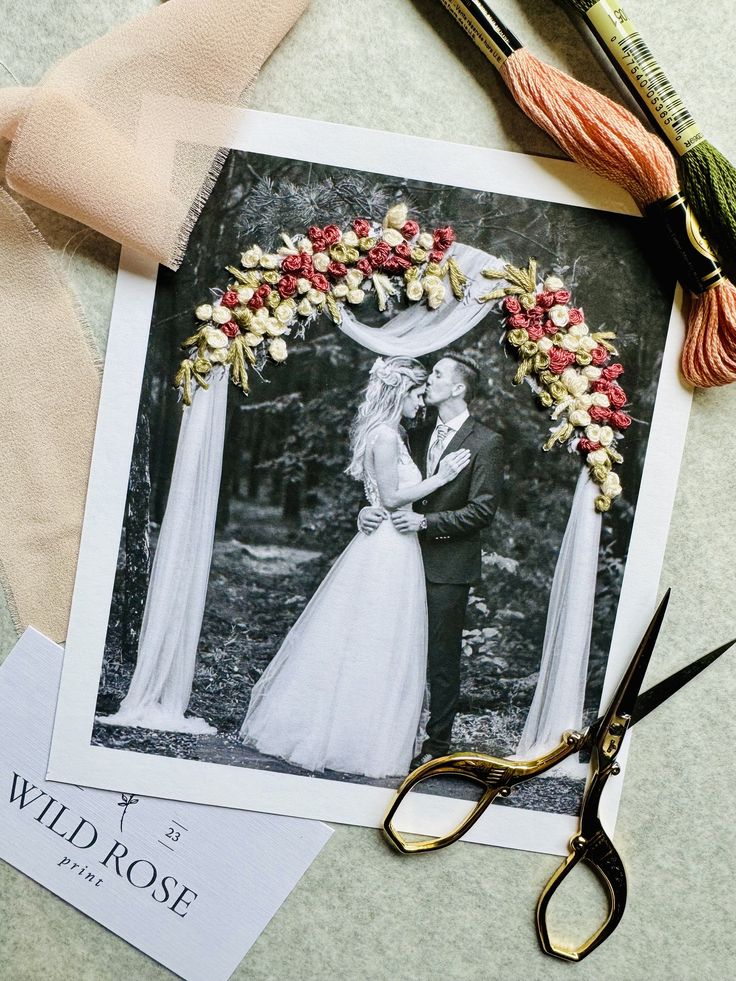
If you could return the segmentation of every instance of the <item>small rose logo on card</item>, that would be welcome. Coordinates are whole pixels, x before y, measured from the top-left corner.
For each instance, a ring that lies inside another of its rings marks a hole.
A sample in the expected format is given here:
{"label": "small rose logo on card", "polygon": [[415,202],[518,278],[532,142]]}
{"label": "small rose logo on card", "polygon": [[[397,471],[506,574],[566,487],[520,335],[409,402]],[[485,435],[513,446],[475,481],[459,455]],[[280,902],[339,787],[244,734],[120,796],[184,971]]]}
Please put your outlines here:
{"label": "small rose logo on card", "polygon": [[[135,889],[149,892],[153,901],[164,906],[177,916],[185,918],[199,894],[148,859],[134,857],[125,843],[115,839],[106,840],[92,821],[80,815],[76,815],[64,804],[17,772],[13,772],[9,801],[21,811],[27,811],[30,818],[70,846],[56,864],[58,868],[78,877],[95,888],[102,886],[110,874],[126,882]],[[140,801],[131,794],[123,794],[118,806],[122,806],[121,827],[128,807]]]}

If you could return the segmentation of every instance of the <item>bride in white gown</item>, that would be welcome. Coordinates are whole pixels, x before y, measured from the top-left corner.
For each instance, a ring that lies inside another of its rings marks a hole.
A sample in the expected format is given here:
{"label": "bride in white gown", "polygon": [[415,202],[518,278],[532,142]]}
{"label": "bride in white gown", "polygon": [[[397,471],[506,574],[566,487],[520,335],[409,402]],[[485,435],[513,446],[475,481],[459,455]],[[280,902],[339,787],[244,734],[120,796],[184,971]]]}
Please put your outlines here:
{"label": "bride in white gown", "polygon": [[[425,578],[417,534],[400,534],[388,519],[370,537],[359,532],[336,561],[252,691],[249,707],[240,733],[242,740],[264,754],[279,757],[312,772],[331,770],[374,778],[406,774],[413,756],[426,684],[427,620]],[[363,481],[369,504],[391,511],[406,507],[453,479],[470,461],[465,449],[446,455],[434,476],[423,480],[406,447],[401,419],[414,419],[422,407],[426,369],[414,358],[398,357],[376,360],[351,432],[352,459],[346,473]]]}

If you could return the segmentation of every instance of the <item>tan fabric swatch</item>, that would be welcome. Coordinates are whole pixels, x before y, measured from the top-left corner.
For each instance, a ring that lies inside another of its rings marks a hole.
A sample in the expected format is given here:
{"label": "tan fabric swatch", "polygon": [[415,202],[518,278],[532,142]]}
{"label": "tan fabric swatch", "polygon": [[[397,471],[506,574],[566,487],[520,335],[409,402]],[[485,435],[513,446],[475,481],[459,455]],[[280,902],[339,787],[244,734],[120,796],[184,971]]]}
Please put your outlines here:
{"label": "tan fabric swatch", "polygon": [[[12,141],[5,175],[10,187],[34,201],[71,217],[175,269],[181,261],[190,232],[221,165],[224,154],[214,146],[175,156],[174,170],[159,167],[159,148],[151,142],[138,147],[138,120],[146,99],[172,97],[225,107],[241,104],[261,65],[306,7],[309,0],[173,0],[64,58],[48,72],[37,88],[0,88],[0,136]],[[0,326],[5,364],[0,399],[0,576],[17,628],[32,624],[58,642],[66,634],[99,393],[99,372],[80,310],[48,247],[21,208],[0,188]],[[182,121],[163,114],[157,131],[162,147],[170,147],[174,130],[181,132]],[[27,329],[29,302],[43,289],[43,304],[32,302],[34,328]]]}

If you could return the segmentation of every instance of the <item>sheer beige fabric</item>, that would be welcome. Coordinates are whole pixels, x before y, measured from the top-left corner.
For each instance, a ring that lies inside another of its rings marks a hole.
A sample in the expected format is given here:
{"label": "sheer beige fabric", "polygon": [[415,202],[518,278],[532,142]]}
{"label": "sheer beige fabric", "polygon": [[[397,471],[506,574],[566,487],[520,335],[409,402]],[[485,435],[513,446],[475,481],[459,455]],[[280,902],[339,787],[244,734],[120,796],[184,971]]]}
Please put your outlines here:
{"label": "sheer beige fabric", "polygon": [[[147,99],[171,97],[227,108],[240,103],[265,59],[305,9],[309,0],[172,0],[59,61],[35,88],[0,88],[0,136],[12,141],[5,174],[11,189],[176,269],[182,259],[190,231],[223,161],[218,147],[203,147],[175,156],[174,169],[158,167],[158,146],[138,140],[138,122]],[[99,372],[80,311],[46,244],[20,207],[0,187],[0,322],[5,366],[0,405],[0,471],[4,476],[0,501],[0,574],[17,628],[32,624],[56,641],[65,637],[99,392]],[[183,124],[181,118],[163,114],[155,137],[168,147]]]}

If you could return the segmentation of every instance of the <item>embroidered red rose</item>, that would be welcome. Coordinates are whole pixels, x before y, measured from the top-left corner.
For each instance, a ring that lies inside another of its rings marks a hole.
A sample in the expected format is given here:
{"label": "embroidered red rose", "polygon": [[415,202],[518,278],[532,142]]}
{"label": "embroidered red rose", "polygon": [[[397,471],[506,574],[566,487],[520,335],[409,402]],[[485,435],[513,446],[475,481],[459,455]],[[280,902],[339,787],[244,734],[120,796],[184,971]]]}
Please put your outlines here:
{"label": "embroidered red rose", "polygon": [[411,260],[411,249],[404,241],[396,246],[394,250],[394,254],[402,259]]}
{"label": "embroidered red rose", "polygon": [[408,268],[411,266],[411,260],[402,257],[396,254],[393,254],[388,257],[383,266],[384,269],[390,272],[398,272]]}
{"label": "embroidered red rose", "polygon": [[321,232],[317,237],[313,238],[312,241],[314,253],[319,253],[326,252],[329,246],[326,239]]}
{"label": "embroidered red rose", "polygon": [[262,308],[264,305],[264,298],[255,293],[247,304],[250,309],[255,310]]}
{"label": "embroidered red rose", "polygon": [[324,234],[323,229],[318,226],[314,225],[309,227],[307,231],[307,235],[314,244],[315,238],[324,238]]}
{"label": "embroidered red rose", "polygon": [[546,291],[541,293],[537,294],[536,299],[537,304],[546,310],[555,305],[555,296],[554,292]]}
{"label": "embroidered red rose", "polygon": [[544,316],[545,312],[543,308],[539,305],[535,305],[534,307],[530,308],[527,312],[530,318],[535,320],[539,320],[541,321]]}
{"label": "embroidered red rose", "polygon": [[612,383],[608,392],[608,397],[611,404],[615,409],[621,409],[628,401],[627,397],[623,389],[618,384]]}
{"label": "embroidered red rose", "polygon": [[402,233],[406,239],[410,239],[416,236],[420,230],[419,224],[413,220],[407,220],[401,228]]}
{"label": "embroidered red rose", "polygon": [[527,314],[523,312],[519,312],[508,317],[506,321],[507,328],[514,330],[517,329],[526,328],[529,322]]}
{"label": "embroidered red rose", "polygon": [[578,448],[580,451],[585,453],[597,451],[601,448],[601,444],[597,442],[594,442],[586,438],[580,438],[578,444]]}
{"label": "embroidered red rose", "polygon": [[356,268],[363,272],[365,276],[372,276],[374,271],[372,266],[370,262],[367,258],[363,257],[358,260],[356,264]]}
{"label": "embroidered red rose", "polygon": [[333,245],[340,241],[342,234],[340,228],[332,223],[324,227],[323,232],[324,237],[328,245]]}
{"label": "embroidered red rose", "polygon": [[444,258],[444,251],[436,248],[429,252],[428,260],[433,263],[440,263]]}
{"label": "embroidered red rose", "polygon": [[631,425],[632,419],[627,413],[617,410],[611,414],[610,422],[613,427],[619,430],[625,430]]}
{"label": "embroidered red rose", "polygon": [[521,305],[516,297],[508,296],[502,301],[502,307],[507,314],[512,315],[521,312]]}
{"label": "embroidered red rose", "polygon": [[333,261],[328,265],[327,270],[328,274],[334,278],[339,278],[344,277],[347,273],[347,267],[342,263]]}
{"label": "embroidered red rose", "polygon": [[371,230],[370,222],[362,218],[356,218],[352,223],[353,230],[359,238],[369,237]]}
{"label": "embroidered red rose", "polygon": [[292,273],[302,271],[303,254],[291,254],[285,256],[281,265],[281,269],[283,272]]}
{"label": "embroidered red rose", "polygon": [[544,328],[545,334],[551,337],[558,333],[559,329],[549,318],[544,321]]}
{"label": "embroidered red rose", "polygon": [[568,314],[568,325],[578,325],[584,322],[584,316],[582,310],[574,307],[569,309]]}
{"label": "embroidered red rose", "polygon": [[444,251],[455,241],[456,237],[454,230],[451,226],[446,226],[435,229],[433,236],[435,248]]}
{"label": "embroidered red rose", "polygon": [[607,423],[611,415],[611,409],[599,406],[591,406],[588,410],[591,420],[598,423]]}
{"label": "embroidered red rose", "polygon": [[535,322],[530,322],[526,328],[530,340],[537,341],[541,339],[544,335],[544,329],[541,323]]}
{"label": "embroidered red rose", "polygon": [[590,351],[591,361],[593,365],[600,366],[604,364],[609,357],[608,351],[601,345],[598,345]]}
{"label": "embroidered red rose", "polygon": [[619,363],[614,363],[602,370],[602,377],[607,380],[614,381],[624,373],[624,367]]}
{"label": "embroidered red rose", "polygon": [[571,294],[570,291],[564,289],[555,291],[554,295],[556,304],[568,304],[571,298]]}
{"label": "embroidered red rose", "polygon": [[326,276],[321,273],[315,273],[312,279],[312,283],[315,288],[323,292],[329,291],[330,287],[329,281]]}
{"label": "embroidered red rose", "polygon": [[575,354],[557,346],[553,346],[549,351],[550,365],[550,369],[553,373],[560,374],[575,361]]}
{"label": "embroidered red rose", "polygon": [[265,283],[257,288],[255,295],[258,296],[265,301],[271,293],[271,285]]}
{"label": "embroidered red rose", "polygon": [[388,258],[391,252],[391,248],[388,243],[384,241],[380,241],[368,252],[367,257],[373,267],[378,268],[382,267]]}
{"label": "embroidered red rose", "polygon": [[227,337],[232,338],[240,333],[239,328],[237,323],[231,320],[228,323],[221,325],[221,330]]}
{"label": "embroidered red rose", "polygon": [[283,298],[288,298],[294,295],[297,289],[297,278],[292,275],[286,275],[281,278],[278,283],[277,286],[278,291]]}
{"label": "embroidered red rose", "polygon": [[226,307],[231,309],[235,307],[240,303],[236,292],[232,290],[228,290],[222,295],[221,304]]}

